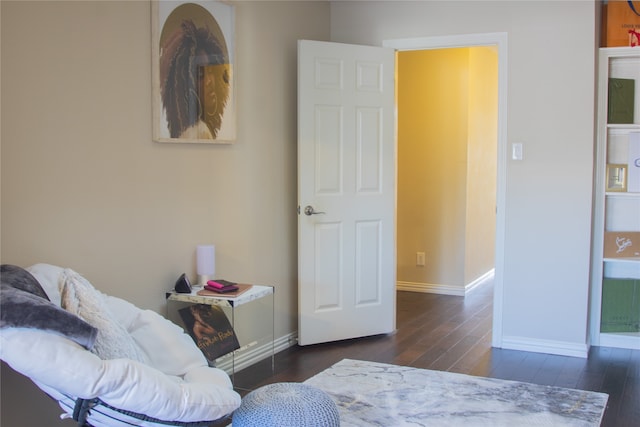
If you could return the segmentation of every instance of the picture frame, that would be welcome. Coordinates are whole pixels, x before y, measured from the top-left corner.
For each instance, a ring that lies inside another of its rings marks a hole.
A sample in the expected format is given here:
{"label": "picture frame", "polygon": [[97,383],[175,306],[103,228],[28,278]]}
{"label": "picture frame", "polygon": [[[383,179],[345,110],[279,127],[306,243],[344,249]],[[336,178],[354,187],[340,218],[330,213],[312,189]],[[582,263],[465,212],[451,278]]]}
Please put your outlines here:
{"label": "picture frame", "polygon": [[606,171],[606,192],[627,192],[627,164],[607,164]]}
{"label": "picture frame", "polygon": [[175,1],[151,0],[152,48],[152,102],[153,140],[157,142],[178,143],[233,144],[236,138],[235,72],[235,42],[234,38],[235,18],[234,6],[223,1]]}

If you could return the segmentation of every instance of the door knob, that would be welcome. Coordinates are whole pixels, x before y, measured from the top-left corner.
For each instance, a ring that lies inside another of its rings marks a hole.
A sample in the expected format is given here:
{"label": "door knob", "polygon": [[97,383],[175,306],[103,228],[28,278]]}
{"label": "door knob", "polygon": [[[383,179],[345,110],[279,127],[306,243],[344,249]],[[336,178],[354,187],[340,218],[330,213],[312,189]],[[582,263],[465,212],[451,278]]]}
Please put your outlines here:
{"label": "door knob", "polygon": [[325,212],[316,212],[312,206],[308,205],[304,208],[304,214],[308,216],[320,214],[325,214]]}

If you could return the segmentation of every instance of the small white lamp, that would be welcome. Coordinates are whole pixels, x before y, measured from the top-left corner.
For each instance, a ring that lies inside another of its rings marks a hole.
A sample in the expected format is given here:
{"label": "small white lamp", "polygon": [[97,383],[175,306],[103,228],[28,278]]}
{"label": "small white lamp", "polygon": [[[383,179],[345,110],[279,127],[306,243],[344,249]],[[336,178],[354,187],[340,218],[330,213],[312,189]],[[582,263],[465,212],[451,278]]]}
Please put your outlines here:
{"label": "small white lamp", "polygon": [[197,282],[199,286],[204,286],[208,280],[214,279],[215,271],[215,245],[197,245]]}

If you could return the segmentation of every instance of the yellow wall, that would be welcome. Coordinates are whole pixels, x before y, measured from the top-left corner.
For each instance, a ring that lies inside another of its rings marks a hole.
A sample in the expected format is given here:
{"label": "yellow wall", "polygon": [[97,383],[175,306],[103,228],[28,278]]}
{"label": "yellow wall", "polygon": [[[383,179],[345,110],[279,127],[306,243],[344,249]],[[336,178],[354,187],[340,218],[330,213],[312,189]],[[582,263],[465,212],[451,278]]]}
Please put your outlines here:
{"label": "yellow wall", "polygon": [[[459,48],[453,49],[418,51],[403,51],[398,54],[398,226],[398,281],[415,285],[444,286],[461,288],[492,268],[495,228],[495,210],[497,86],[497,57],[489,48]],[[416,252],[426,252],[425,267],[416,266]],[[484,245],[486,236],[490,237],[490,245]],[[493,81],[488,85],[485,80],[492,77]],[[487,252],[492,259],[487,263]]]}
{"label": "yellow wall", "polygon": [[498,65],[497,50],[493,47],[474,47],[469,50],[469,64],[471,72],[469,74],[469,114],[468,127],[469,135],[468,146],[466,228],[465,251],[465,272],[464,283],[468,284],[493,268],[495,263],[496,204],[497,140]]}

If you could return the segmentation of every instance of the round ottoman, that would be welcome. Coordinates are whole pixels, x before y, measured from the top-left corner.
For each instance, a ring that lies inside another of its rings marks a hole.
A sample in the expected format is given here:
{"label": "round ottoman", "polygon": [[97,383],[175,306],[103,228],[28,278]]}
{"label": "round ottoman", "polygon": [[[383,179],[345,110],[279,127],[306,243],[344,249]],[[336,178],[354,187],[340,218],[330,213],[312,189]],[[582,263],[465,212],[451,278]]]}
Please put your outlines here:
{"label": "round ottoman", "polygon": [[337,406],[327,393],[314,387],[300,383],[274,383],[259,388],[251,392],[244,397],[240,406],[232,415],[232,427],[293,427],[297,426],[306,427],[340,427],[340,420]]}

